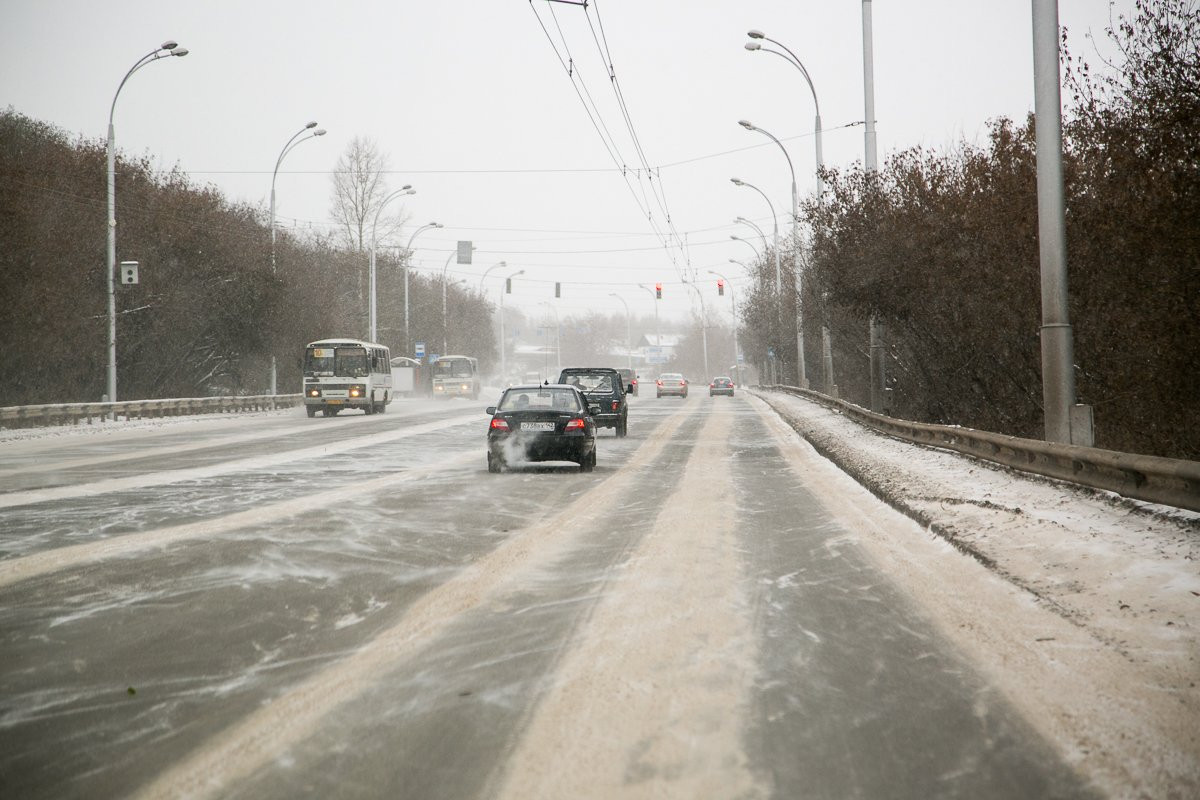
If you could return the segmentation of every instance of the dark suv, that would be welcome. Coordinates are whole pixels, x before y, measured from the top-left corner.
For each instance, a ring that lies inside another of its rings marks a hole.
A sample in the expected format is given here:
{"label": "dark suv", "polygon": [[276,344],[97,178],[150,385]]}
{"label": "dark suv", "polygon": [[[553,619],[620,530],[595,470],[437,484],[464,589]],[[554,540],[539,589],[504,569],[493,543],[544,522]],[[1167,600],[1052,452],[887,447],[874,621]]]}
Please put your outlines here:
{"label": "dark suv", "polygon": [[599,405],[600,412],[592,415],[598,427],[614,428],[618,437],[626,437],[628,406],[621,374],[614,368],[593,368],[573,367],[563,369],[559,375],[557,383],[577,386],[586,396],[589,405]]}

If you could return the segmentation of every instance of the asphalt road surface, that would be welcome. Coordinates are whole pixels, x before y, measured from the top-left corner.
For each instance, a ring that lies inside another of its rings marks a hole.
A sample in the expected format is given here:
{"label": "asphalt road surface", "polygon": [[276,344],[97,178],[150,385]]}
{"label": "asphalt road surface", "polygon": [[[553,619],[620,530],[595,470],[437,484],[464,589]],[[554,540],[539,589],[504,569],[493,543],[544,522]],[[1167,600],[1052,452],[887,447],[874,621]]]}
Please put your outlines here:
{"label": "asphalt road surface", "polygon": [[1008,798],[1093,796],[1090,788],[930,622],[934,610],[920,608],[856,546],[843,506],[864,501],[816,490],[794,452],[803,442],[781,429],[761,401],[739,397],[635,398],[627,439],[602,432],[594,474],[561,465],[486,473],[483,402],[395,402],[385,415],[306,419],[302,410],[0,443],[0,797],[349,797]]}

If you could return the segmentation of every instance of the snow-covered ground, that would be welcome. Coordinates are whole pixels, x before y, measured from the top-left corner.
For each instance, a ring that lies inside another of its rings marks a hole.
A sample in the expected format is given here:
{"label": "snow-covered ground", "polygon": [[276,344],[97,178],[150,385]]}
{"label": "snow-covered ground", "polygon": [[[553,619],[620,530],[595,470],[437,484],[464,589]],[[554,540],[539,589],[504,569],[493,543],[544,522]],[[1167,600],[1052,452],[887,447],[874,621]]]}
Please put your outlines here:
{"label": "snow-covered ground", "polygon": [[[1085,771],[1106,773],[1109,788],[1143,787],[1154,773],[1161,781],[1150,796],[1193,796],[1200,779],[1200,513],[1152,505],[1025,474],[948,451],[909,444],[872,431],[823,406],[783,393],[758,394],[816,449],[878,497],[921,524],[929,535],[924,542],[864,539],[863,543],[938,620],[949,635],[978,660],[1046,735],[1059,742]],[[997,592],[984,590],[980,570],[961,557],[947,557],[948,544],[1012,587],[1005,602],[996,603]]]}

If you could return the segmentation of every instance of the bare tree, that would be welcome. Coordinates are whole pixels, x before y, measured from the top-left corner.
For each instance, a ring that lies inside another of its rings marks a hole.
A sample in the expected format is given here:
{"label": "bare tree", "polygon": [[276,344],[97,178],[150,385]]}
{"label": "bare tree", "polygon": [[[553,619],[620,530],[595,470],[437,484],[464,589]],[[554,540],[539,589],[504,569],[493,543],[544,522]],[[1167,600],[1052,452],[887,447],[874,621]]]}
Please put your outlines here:
{"label": "bare tree", "polygon": [[362,252],[370,247],[371,228],[375,215],[388,193],[386,181],[387,157],[381,153],[375,141],[369,138],[356,136],[348,145],[338,162],[333,177],[332,218],[339,225],[346,247]]}

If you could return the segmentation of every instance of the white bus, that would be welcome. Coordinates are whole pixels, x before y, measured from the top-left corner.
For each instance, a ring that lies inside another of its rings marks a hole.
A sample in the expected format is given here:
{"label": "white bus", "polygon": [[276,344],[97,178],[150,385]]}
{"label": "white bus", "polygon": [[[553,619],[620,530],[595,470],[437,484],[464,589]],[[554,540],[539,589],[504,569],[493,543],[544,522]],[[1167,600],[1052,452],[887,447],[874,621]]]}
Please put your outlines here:
{"label": "white bus", "polygon": [[393,396],[393,383],[389,349],[383,345],[354,339],[324,339],[308,344],[305,352],[303,372],[303,392],[306,411],[310,418],[320,411],[326,416],[333,416],[345,408],[362,409],[365,414],[383,413]]}
{"label": "white bus", "polygon": [[460,355],[447,355],[439,358],[432,366],[432,393],[435,398],[447,398],[457,396],[478,399],[481,389],[477,358]]}

